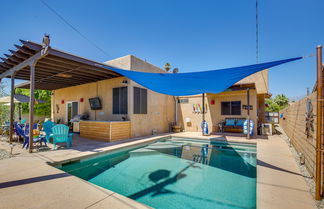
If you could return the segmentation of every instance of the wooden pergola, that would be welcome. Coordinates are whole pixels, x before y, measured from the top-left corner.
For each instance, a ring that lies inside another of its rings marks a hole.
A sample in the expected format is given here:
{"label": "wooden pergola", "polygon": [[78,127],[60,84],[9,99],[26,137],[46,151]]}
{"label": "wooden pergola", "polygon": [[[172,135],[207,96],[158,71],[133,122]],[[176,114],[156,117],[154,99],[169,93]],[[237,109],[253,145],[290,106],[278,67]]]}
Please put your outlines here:
{"label": "wooden pergola", "polygon": [[[28,81],[15,87],[30,89],[30,98],[29,121],[34,122],[34,104],[35,102],[34,89],[53,90],[73,86],[89,83],[122,76],[121,75],[108,69],[110,66],[61,51],[50,47],[49,44],[50,41],[48,36],[44,36],[42,45],[34,42],[21,40],[22,45],[13,45],[18,49],[14,50],[9,50],[11,54],[3,54],[7,57],[1,58],[0,67],[0,81],[4,78],[11,78],[11,94],[10,125],[9,140],[12,144],[14,116],[14,105],[15,79],[20,79]],[[30,130],[29,141],[29,152],[32,152],[33,148],[33,132]]]}

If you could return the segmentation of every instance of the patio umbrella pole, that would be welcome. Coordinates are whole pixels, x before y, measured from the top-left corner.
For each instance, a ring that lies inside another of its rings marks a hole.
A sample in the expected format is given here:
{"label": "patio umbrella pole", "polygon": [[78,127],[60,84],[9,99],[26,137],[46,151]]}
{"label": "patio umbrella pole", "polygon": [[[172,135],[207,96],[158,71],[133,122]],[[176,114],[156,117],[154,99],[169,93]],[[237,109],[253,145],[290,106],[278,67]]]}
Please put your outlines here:
{"label": "patio umbrella pole", "polygon": [[10,104],[10,119],[9,136],[9,143],[12,144],[13,134],[14,128],[13,130],[14,122],[14,97],[15,87],[15,83],[14,79],[15,77],[15,73],[12,73],[11,78],[11,87]]}
{"label": "patio umbrella pole", "polygon": [[251,89],[247,88],[247,121],[248,119],[247,128],[247,139],[250,139],[250,90]]}
{"label": "patio umbrella pole", "polygon": [[19,123],[21,123],[21,119],[22,111],[21,103],[18,103],[18,105],[19,113],[18,111],[19,117],[18,115],[19,119],[18,117]]}

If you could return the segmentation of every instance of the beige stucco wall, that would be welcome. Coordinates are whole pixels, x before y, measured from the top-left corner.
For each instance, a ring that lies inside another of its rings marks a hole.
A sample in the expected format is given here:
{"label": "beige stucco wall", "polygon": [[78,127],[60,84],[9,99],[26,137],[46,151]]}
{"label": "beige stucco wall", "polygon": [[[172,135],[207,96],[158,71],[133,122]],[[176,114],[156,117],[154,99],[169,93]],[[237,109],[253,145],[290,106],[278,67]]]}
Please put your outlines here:
{"label": "beige stucco wall", "polygon": [[251,75],[247,77],[236,83],[237,84],[245,84],[254,83],[256,88],[257,94],[267,94],[268,92],[268,69],[261,71]]}
{"label": "beige stucco wall", "polygon": [[[241,110],[241,115],[221,115],[221,102],[226,101],[241,101],[241,105],[247,104],[247,100],[246,91],[234,91],[230,92],[223,92],[219,94],[208,94],[205,98],[205,102],[207,105],[207,112],[205,115],[206,121],[208,122],[210,131],[217,131],[217,127],[218,123],[222,121],[226,118],[247,118],[247,111],[242,109]],[[189,103],[179,103],[179,121],[185,131],[201,131],[200,127],[202,120],[202,113],[193,113],[193,104],[202,104],[202,98],[200,94],[195,96],[185,97],[179,97],[180,99],[187,98],[189,99]],[[256,125],[257,123],[257,98],[255,90],[250,90],[250,104],[253,105],[253,109],[250,113],[250,117]],[[191,122],[191,127],[186,122],[186,118],[190,118]],[[214,100],[215,104],[211,105],[211,101]],[[255,134],[257,129],[255,125]]]}
{"label": "beige stucco wall", "polygon": [[[148,107],[147,114],[133,114],[133,86],[142,87],[142,86],[124,77],[119,77],[77,86],[57,90],[53,91],[52,102],[52,117],[55,121],[60,119],[66,123],[66,106],[68,101],[79,101],[82,97],[84,102],[79,102],[79,114],[88,113],[90,117],[89,120],[122,120],[123,114],[112,114],[112,88],[126,86],[128,87],[128,112],[127,117],[131,122],[131,137],[151,135],[154,129],[157,133],[169,132],[169,123],[174,122],[174,112],[175,102],[173,97],[171,96],[161,94],[148,90]],[[148,72],[166,72],[161,69],[135,57],[128,55],[105,63],[110,65],[126,69],[147,71]],[[102,110],[91,110],[88,99],[97,96],[102,100]],[[129,84],[123,84],[122,80],[127,80]],[[64,100],[64,104],[60,104],[62,100]],[[59,107],[59,111],[57,111],[57,106]]]}

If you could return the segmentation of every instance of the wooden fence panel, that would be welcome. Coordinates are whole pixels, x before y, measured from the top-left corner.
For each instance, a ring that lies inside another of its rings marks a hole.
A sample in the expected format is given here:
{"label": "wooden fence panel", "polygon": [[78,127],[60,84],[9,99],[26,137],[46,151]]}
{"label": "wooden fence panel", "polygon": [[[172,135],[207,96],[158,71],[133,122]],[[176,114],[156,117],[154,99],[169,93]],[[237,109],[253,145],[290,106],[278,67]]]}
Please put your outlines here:
{"label": "wooden fence panel", "polygon": [[[315,175],[315,157],[316,135],[316,92],[311,94],[311,95],[291,104],[286,108],[284,110],[280,111],[280,115],[283,114],[279,121],[280,126],[281,126],[287,135],[290,139],[292,144],[295,148],[298,153],[304,154],[305,158],[305,165],[310,174],[313,176]],[[307,119],[310,113],[307,114],[307,106],[308,100],[310,101],[313,109],[312,113],[313,115],[312,119],[313,121],[312,125],[314,129],[308,131],[308,137],[307,134],[306,127],[310,127],[311,123],[309,119]],[[308,121],[308,126],[306,125]]]}

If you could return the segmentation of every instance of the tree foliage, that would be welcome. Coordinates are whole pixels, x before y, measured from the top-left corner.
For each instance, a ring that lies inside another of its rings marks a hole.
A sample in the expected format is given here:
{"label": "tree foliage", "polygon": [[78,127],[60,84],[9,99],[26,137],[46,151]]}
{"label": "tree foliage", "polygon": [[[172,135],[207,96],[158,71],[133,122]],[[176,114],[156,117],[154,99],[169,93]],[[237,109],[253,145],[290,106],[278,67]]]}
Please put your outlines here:
{"label": "tree foliage", "polygon": [[[35,99],[38,100],[42,100],[46,103],[35,103],[34,110],[35,115],[42,116],[50,116],[51,114],[51,91],[45,90],[35,90]],[[15,92],[15,94],[22,94],[28,96],[30,96],[30,93],[28,89],[16,89]],[[22,103],[21,105],[22,109],[22,113],[25,114],[29,113],[29,103]]]}
{"label": "tree foliage", "polygon": [[171,68],[171,64],[170,63],[167,63],[164,65],[164,69],[168,72]]}
{"label": "tree foliage", "polygon": [[280,94],[273,98],[266,99],[266,106],[267,104],[266,111],[269,112],[278,112],[283,109],[287,107],[289,103],[289,99],[284,94]]}
{"label": "tree foliage", "polygon": [[[4,104],[1,104],[0,102],[0,125],[4,123],[6,121],[8,121],[9,117],[8,118],[9,114],[9,111],[10,107]],[[6,88],[4,87],[6,87],[4,83],[0,82],[0,97],[7,96],[4,89]]]}

